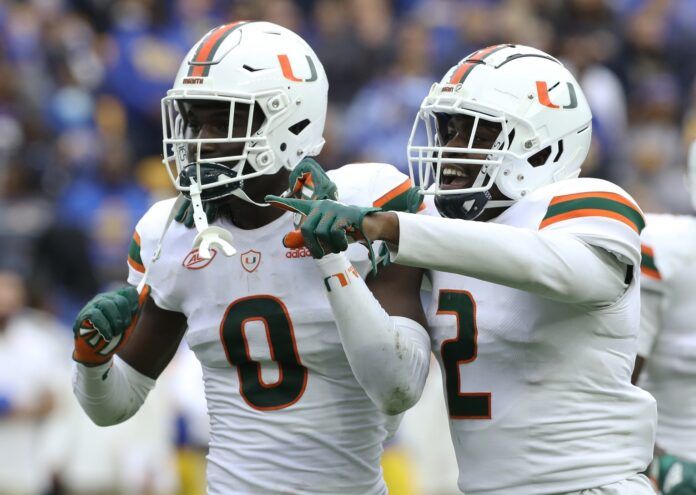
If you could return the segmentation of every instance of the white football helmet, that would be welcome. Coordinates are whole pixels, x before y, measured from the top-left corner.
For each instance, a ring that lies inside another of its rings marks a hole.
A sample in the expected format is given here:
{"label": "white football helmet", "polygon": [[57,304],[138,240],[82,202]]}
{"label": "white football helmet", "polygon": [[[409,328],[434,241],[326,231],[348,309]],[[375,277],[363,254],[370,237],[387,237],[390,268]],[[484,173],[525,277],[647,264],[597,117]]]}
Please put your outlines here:
{"label": "white football helmet", "polygon": [[[200,190],[202,200],[211,200],[232,194],[251,202],[243,191],[244,181],[265,174],[274,174],[282,168],[293,169],[304,157],[319,154],[324,143],[323,132],[327,107],[328,82],[322,65],[312,49],[302,38],[286,28],[267,22],[240,21],[216,27],[207,33],[190,51],[181,65],[172,88],[162,100],[163,144],[163,162],[175,187],[187,196]],[[195,99],[229,106],[229,117],[226,138],[199,138],[186,131],[186,108]],[[231,156],[204,158],[200,150],[205,143],[242,143],[238,153]],[[244,123],[235,125],[235,107],[239,110],[242,105],[246,110]],[[263,112],[263,121],[258,129],[252,129],[255,112]]]}
{"label": "white football helmet", "polygon": [[[435,194],[439,210],[447,216],[469,219],[477,218],[486,208],[507,206],[539,187],[564,179],[577,177],[589,150],[591,138],[591,111],[581,89],[573,76],[558,60],[539,50],[521,45],[504,44],[485,48],[471,54],[449,70],[440,82],[434,84],[422,103],[414,124],[408,146],[408,158],[412,179],[418,183],[423,194]],[[469,116],[474,119],[467,147],[447,147],[438,127],[438,119],[456,114]],[[441,188],[443,165],[476,166],[474,182],[469,188]],[[492,147],[476,147],[476,134],[482,121],[495,124],[500,132]],[[491,200],[490,188],[495,184],[508,200]]]}
{"label": "white football helmet", "polygon": [[688,187],[690,194],[693,207],[696,209],[696,141],[693,141],[689,148],[687,160],[687,175]]}

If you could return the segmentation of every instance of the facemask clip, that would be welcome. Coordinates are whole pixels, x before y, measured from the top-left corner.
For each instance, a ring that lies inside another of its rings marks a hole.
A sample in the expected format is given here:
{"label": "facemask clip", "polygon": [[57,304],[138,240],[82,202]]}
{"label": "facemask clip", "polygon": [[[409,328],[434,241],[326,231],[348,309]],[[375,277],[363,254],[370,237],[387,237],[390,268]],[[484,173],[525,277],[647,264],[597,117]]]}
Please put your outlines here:
{"label": "facemask clip", "polygon": [[205,212],[202,205],[201,196],[201,187],[194,179],[190,179],[190,196],[194,214],[194,222],[198,233],[193,242],[193,249],[198,248],[198,254],[201,259],[211,259],[211,249],[214,245],[221,249],[226,256],[232,256],[237,253],[236,249],[232,246],[233,236],[229,231],[217,226],[209,226]]}

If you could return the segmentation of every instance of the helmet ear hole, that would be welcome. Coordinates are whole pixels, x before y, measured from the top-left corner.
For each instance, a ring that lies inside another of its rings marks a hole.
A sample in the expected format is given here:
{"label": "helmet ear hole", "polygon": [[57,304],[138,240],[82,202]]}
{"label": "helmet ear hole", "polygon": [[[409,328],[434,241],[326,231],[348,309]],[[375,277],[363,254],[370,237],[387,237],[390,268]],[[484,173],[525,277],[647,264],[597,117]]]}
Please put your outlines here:
{"label": "helmet ear hole", "polygon": [[545,164],[547,161],[552,151],[551,146],[547,146],[547,147],[536,153],[528,158],[528,163],[534,167],[537,167]]}
{"label": "helmet ear hole", "polygon": [[311,123],[309,119],[304,119],[289,127],[288,129],[292,134],[297,135],[298,135]]}

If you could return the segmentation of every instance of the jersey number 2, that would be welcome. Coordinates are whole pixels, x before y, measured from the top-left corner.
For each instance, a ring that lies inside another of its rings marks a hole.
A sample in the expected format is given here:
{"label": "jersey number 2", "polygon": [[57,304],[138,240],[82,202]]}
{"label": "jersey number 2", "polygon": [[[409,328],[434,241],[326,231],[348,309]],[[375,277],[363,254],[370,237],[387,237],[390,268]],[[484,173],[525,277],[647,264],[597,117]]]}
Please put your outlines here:
{"label": "jersey number 2", "polygon": [[460,364],[472,363],[477,357],[477,342],[478,332],[476,324],[476,304],[469,291],[441,290],[439,294],[437,314],[448,314],[456,317],[457,336],[441,343],[441,355],[445,370],[445,374],[447,401],[450,419],[491,419],[491,394],[483,392],[475,393],[460,393]]}
{"label": "jersey number 2", "polygon": [[[307,379],[307,370],[301,363],[296,346],[293,327],[285,306],[279,299],[269,295],[255,295],[236,300],[228,307],[220,328],[220,336],[228,361],[237,368],[240,385],[240,392],[245,401],[252,407],[259,410],[275,410],[285,408],[297,402],[305,390]],[[244,325],[252,321],[259,321],[263,324],[270,349],[270,358],[278,364],[278,379],[273,383],[265,383],[262,378],[260,363],[251,359]]]}

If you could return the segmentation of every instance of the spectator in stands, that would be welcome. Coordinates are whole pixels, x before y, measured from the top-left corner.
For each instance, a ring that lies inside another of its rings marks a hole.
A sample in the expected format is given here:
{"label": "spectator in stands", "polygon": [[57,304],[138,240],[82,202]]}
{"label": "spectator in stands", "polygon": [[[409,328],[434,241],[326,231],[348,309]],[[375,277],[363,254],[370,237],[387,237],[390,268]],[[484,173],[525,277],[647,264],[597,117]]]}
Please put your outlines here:
{"label": "spectator in stands", "polygon": [[53,468],[47,456],[44,429],[47,420],[54,409],[58,391],[63,390],[65,381],[69,379],[69,368],[65,353],[70,347],[67,333],[49,314],[27,309],[25,283],[22,277],[14,271],[2,269],[0,273],[0,446],[0,493],[6,494],[37,495],[47,492],[52,483]]}

